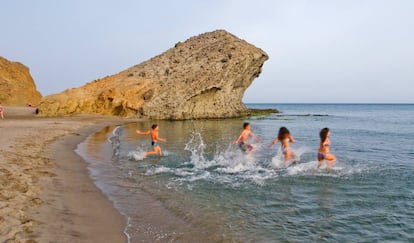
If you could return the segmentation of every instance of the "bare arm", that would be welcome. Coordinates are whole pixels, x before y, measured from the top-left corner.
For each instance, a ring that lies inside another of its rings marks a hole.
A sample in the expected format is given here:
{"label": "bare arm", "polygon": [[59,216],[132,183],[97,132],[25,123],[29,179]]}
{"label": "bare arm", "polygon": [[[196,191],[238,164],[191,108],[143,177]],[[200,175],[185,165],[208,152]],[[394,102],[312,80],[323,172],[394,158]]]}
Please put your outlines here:
{"label": "bare arm", "polygon": [[250,132],[250,136],[256,141],[262,143],[263,141],[263,140],[252,132]]}
{"label": "bare arm", "polygon": [[151,130],[147,131],[148,132],[143,132],[139,130],[136,130],[136,133],[142,135],[149,135],[151,132]]}
{"label": "bare arm", "polygon": [[158,135],[158,132],[155,132],[153,135],[152,139],[153,141],[157,141],[166,142],[166,139],[162,138],[161,139]]}
{"label": "bare arm", "polygon": [[241,133],[236,140],[233,141],[233,144],[235,144],[239,142],[239,140],[240,142],[244,134],[244,132],[241,132]]}
{"label": "bare arm", "polygon": [[279,141],[279,139],[280,138],[276,137],[269,146],[270,147],[271,147]]}
{"label": "bare arm", "polygon": [[291,136],[289,138],[292,143],[295,143],[295,141],[293,137],[294,136],[289,135]]}
{"label": "bare arm", "polygon": [[237,139],[233,141],[233,144],[235,144],[239,142],[242,136],[240,135]]}

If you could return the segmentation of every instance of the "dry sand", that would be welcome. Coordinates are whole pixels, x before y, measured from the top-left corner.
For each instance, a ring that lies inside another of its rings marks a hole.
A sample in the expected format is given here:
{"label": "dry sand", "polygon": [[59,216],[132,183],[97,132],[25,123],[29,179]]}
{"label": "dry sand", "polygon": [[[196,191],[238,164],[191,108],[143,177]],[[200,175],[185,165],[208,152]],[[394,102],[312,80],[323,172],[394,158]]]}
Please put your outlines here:
{"label": "dry sand", "polygon": [[115,117],[91,116],[84,116],[53,118],[42,118],[34,116],[34,109],[27,107],[5,107],[5,119],[0,121],[0,242],[123,242],[127,240],[123,232],[125,225],[125,220],[114,208],[112,203],[97,189],[88,175],[85,163],[74,152],[76,145],[82,141],[91,133],[98,130],[103,126],[126,121]]}

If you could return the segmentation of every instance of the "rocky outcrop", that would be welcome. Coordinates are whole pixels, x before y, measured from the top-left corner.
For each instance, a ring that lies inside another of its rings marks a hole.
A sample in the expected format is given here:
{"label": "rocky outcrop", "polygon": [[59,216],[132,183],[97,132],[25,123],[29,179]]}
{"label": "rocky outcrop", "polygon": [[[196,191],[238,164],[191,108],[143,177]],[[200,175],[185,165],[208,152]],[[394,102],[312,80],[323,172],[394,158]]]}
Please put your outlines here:
{"label": "rocky outcrop", "polygon": [[4,105],[25,105],[28,103],[34,104],[38,104],[42,98],[41,93],[37,91],[35,83],[31,75],[30,76],[29,68],[22,64],[18,62],[12,62],[0,56],[0,102]]}
{"label": "rocky outcrop", "polygon": [[172,48],[160,55],[117,74],[93,81],[79,88],[67,90],[62,93],[46,97],[42,101],[39,107],[40,114],[49,116],[85,113],[93,113],[126,116],[136,115],[156,119],[174,119],[223,118],[240,116],[246,109],[242,101],[243,94],[253,81],[261,72],[263,63],[268,59],[267,54],[260,49],[246,42],[223,30],[219,30],[193,37],[184,42],[179,42]]}

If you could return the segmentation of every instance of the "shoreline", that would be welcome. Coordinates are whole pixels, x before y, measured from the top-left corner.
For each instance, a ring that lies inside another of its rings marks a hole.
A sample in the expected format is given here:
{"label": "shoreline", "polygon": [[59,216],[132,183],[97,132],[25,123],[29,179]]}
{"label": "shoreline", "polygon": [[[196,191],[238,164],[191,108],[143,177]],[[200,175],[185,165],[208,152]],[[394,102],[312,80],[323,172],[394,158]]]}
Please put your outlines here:
{"label": "shoreline", "polygon": [[[32,213],[40,223],[37,227],[41,233],[32,236],[39,242],[49,242],[62,237],[62,233],[66,236],[64,241],[73,242],[81,241],[84,242],[127,242],[127,236],[124,232],[127,223],[127,219],[116,209],[114,205],[95,184],[89,173],[87,164],[75,151],[79,143],[83,142],[87,137],[108,124],[98,124],[83,128],[77,131],[77,134],[70,134],[60,138],[49,146],[48,150],[55,165],[54,172],[57,176],[44,179],[41,183],[44,190],[42,198],[45,202],[44,206],[35,209]],[[66,151],[61,149],[66,147]]]}
{"label": "shoreline", "polygon": [[132,122],[139,119],[122,119],[117,117],[95,116],[86,115],[69,117],[36,117],[33,108],[25,107],[5,107],[5,119],[0,121],[0,187],[0,242],[23,242],[27,241],[38,242],[100,242],[127,242],[127,237],[124,231],[128,220],[116,209],[112,203],[95,184],[88,171],[87,164],[75,151],[76,147],[90,135],[105,126],[119,123]]}

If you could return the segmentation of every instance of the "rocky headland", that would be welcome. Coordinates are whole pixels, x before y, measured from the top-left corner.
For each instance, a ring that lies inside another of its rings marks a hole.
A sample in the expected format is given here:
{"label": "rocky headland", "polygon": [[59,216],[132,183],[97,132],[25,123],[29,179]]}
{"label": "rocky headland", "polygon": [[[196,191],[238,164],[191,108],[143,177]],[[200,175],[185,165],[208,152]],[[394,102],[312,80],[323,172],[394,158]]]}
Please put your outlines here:
{"label": "rocky headland", "polygon": [[174,47],[151,59],[114,75],[93,81],[81,87],[67,90],[61,93],[44,97],[39,106],[40,114],[44,116],[56,116],[88,113],[129,117],[133,116],[157,119],[169,119],[173,120],[209,118],[225,118],[242,116],[247,110],[242,101],[245,90],[249,87],[254,79],[261,73],[264,62],[268,59],[268,55],[260,49],[223,30],[218,30],[199,35],[182,42],[176,43]]}
{"label": "rocky headland", "polygon": [[18,62],[13,62],[6,59],[0,56],[0,102],[4,105],[14,106],[18,106],[25,105],[29,103],[35,105],[39,103],[42,97],[39,91],[37,91],[35,83],[29,71],[29,68],[22,64]]}

